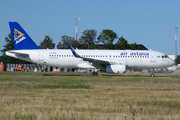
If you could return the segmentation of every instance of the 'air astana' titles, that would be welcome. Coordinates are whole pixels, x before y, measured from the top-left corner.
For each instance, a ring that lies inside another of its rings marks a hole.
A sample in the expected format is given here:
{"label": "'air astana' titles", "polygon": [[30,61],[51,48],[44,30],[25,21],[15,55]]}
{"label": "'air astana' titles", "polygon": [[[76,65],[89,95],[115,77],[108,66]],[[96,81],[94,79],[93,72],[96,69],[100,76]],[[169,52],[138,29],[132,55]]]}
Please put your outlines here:
{"label": "'air astana' titles", "polygon": [[149,56],[149,53],[147,52],[128,52],[130,53],[126,52],[121,52],[120,55],[124,55],[137,56]]}

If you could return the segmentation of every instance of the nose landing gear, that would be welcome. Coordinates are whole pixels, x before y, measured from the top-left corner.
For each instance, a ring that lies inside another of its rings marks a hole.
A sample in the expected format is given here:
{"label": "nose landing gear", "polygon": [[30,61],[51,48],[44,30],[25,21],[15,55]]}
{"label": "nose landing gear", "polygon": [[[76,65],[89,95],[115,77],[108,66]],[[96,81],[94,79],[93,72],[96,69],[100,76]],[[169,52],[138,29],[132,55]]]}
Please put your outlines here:
{"label": "nose landing gear", "polygon": [[150,76],[152,77],[156,77],[155,76],[152,72]]}
{"label": "nose landing gear", "polygon": [[150,76],[153,77],[155,77],[154,72],[154,67],[153,69]]}

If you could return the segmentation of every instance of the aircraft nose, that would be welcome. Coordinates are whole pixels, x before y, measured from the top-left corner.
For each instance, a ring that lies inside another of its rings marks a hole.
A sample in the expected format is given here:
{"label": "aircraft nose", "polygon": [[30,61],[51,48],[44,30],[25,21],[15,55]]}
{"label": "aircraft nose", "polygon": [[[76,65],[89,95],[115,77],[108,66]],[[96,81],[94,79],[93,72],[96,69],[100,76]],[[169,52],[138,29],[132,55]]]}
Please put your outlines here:
{"label": "aircraft nose", "polygon": [[175,61],[173,60],[171,60],[171,64],[172,66],[175,65]]}

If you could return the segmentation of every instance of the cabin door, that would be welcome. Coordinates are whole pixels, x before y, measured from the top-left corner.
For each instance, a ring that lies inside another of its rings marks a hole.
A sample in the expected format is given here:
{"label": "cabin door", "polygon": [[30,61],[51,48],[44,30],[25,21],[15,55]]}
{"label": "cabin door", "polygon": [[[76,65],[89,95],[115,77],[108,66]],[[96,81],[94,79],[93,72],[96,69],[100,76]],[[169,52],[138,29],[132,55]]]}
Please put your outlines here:
{"label": "cabin door", "polygon": [[39,51],[38,54],[38,61],[44,61],[44,52],[43,51]]}
{"label": "cabin door", "polygon": [[151,62],[156,62],[156,53],[151,52]]}

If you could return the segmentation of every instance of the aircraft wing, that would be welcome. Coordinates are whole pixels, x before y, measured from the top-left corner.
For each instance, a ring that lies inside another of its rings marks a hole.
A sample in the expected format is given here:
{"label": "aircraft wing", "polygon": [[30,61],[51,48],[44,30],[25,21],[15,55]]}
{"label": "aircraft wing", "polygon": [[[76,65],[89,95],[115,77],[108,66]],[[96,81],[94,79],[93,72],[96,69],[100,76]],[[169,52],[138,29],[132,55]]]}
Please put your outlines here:
{"label": "aircraft wing", "polygon": [[123,64],[123,62],[118,62],[114,61],[113,63],[113,61],[103,60],[91,58],[88,58],[80,56],[74,49],[73,47],[69,45],[70,48],[72,52],[75,57],[83,59],[84,61],[88,61],[88,62],[93,64],[93,66],[98,66],[105,65],[109,65],[112,64],[110,65],[117,64]]}

